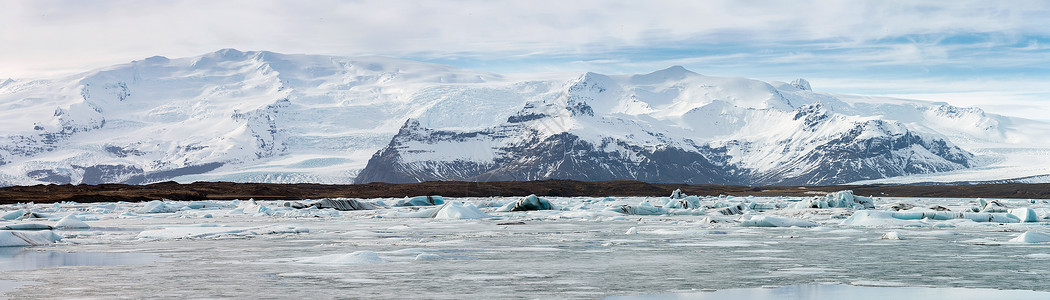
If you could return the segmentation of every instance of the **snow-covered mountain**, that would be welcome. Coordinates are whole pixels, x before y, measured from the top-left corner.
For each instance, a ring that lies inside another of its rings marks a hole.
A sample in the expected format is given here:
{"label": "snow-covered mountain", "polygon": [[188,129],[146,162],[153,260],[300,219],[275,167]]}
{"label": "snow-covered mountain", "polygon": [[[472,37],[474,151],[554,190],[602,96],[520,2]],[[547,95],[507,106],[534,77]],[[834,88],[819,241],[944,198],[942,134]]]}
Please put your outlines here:
{"label": "snow-covered mountain", "polygon": [[423,180],[520,180],[554,178],[589,180],[630,179],[665,182],[758,184],[830,184],[869,180],[888,182],[1039,180],[1050,176],[1050,148],[1039,138],[1050,131],[1045,123],[984,113],[980,110],[922,101],[819,93],[804,80],[787,83],[703,76],[677,66],[643,75],[605,75],[592,73],[527,80],[439,65],[380,57],[340,57],[223,50],[196,57],[172,59],[155,57],[71,76],[46,80],[0,80],[0,185],[50,183],[87,183],[219,180],[245,182],[413,182]]}

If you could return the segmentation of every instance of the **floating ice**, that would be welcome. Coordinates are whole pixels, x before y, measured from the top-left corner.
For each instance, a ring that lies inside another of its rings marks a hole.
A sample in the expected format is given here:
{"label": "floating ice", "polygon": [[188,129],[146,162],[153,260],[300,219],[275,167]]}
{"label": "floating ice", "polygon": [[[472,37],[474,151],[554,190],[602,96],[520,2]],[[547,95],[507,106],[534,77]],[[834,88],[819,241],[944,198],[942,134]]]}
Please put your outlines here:
{"label": "floating ice", "polygon": [[744,203],[718,208],[708,209],[707,212],[709,214],[734,215],[739,215],[744,213],[750,210],[750,206]]}
{"label": "floating ice", "polygon": [[431,217],[438,219],[475,219],[490,218],[491,216],[483,212],[470,203],[465,203],[454,201],[448,201],[440,208],[427,212],[427,215],[433,214]]}
{"label": "floating ice", "polygon": [[23,215],[28,211],[24,209],[20,209],[14,211],[8,212],[1,216],[0,215],[0,219],[7,220],[15,220],[23,216]]}
{"label": "floating ice", "polygon": [[57,228],[90,228],[90,226],[72,214],[71,214],[59,220],[55,226]]}
{"label": "floating ice", "polygon": [[1027,243],[1045,243],[1050,242],[1050,234],[1039,232],[1031,231],[1027,231],[1010,240],[1010,242]]}
{"label": "floating ice", "polygon": [[625,234],[629,235],[633,235],[638,233],[637,229],[636,227],[632,227],[628,229]]}
{"label": "floating ice", "polygon": [[30,223],[23,223],[19,224],[14,224],[10,225],[0,226],[0,230],[52,230],[53,228],[52,226],[44,224]]}
{"label": "floating ice", "polygon": [[497,212],[522,211],[545,210],[550,210],[554,208],[548,200],[540,198],[533,194],[515,202],[510,203],[498,209]]}
{"label": "floating ice", "polygon": [[995,200],[991,201],[986,201],[982,199],[979,199],[979,203],[982,203],[982,208],[979,212],[988,213],[1004,213],[1008,211],[1008,207],[1000,202]]}
{"label": "floating ice", "polygon": [[1030,208],[1016,208],[1008,210],[1008,214],[1018,218],[1022,222],[1038,222],[1039,218],[1035,211]]}
{"label": "floating ice", "polygon": [[443,258],[439,255],[430,253],[421,253],[416,256],[414,260],[419,261],[425,261],[440,260]]}
{"label": "floating ice", "polygon": [[384,261],[376,252],[366,251],[357,251],[352,253],[327,255],[316,257],[297,260],[301,263],[316,264],[347,265],[365,265],[383,263]]}
{"label": "floating ice", "polygon": [[1003,213],[965,213],[942,211],[914,212],[899,212],[877,211],[862,210],[856,212],[841,223],[842,225],[863,226],[898,226],[921,225],[918,221],[923,219],[940,220],[968,219],[977,222],[1016,223],[1021,222],[1018,218],[1012,215]]}
{"label": "floating ice", "polygon": [[202,224],[191,226],[173,226],[156,229],[146,230],[138,234],[136,238],[143,239],[190,239],[203,238],[226,237],[240,237],[273,234],[300,233],[309,232],[309,229],[290,226],[275,225],[254,227],[232,227],[213,224]]}
{"label": "floating ice", "polygon": [[667,201],[664,205],[665,208],[684,209],[693,209],[701,207],[700,200],[697,196],[689,196],[681,198],[672,198]]}
{"label": "floating ice", "polygon": [[418,196],[408,199],[404,199],[397,202],[395,206],[426,206],[443,205],[445,202],[442,196]]}
{"label": "floating ice", "polygon": [[623,205],[616,207],[612,207],[608,209],[608,210],[630,215],[660,215],[667,214],[667,211],[661,208],[652,206],[650,203],[644,201],[639,204],[635,206],[627,205]]}
{"label": "floating ice", "polygon": [[760,215],[758,216],[751,216],[741,222],[741,226],[752,227],[812,227],[820,225],[806,220],[791,218],[774,216]]}
{"label": "floating ice", "polygon": [[167,205],[164,201],[158,200],[154,200],[149,202],[140,209],[139,208],[138,213],[146,214],[159,213],[169,213],[179,211],[181,207],[173,205]]}
{"label": "floating ice", "polygon": [[880,237],[880,239],[893,240],[905,240],[906,238],[898,232],[896,231],[892,231],[886,233]]}
{"label": "floating ice", "polygon": [[875,208],[874,202],[870,197],[855,196],[852,190],[846,190],[828,194],[822,197],[816,197],[793,204],[792,208],[804,209],[805,208],[843,208],[866,209],[871,209]]}
{"label": "floating ice", "polygon": [[364,202],[352,199],[324,199],[314,204],[311,206],[321,209],[329,208],[341,211],[366,210],[373,210],[378,208],[377,206]]}
{"label": "floating ice", "polygon": [[0,231],[0,247],[20,247],[46,245],[61,240],[61,237],[49,230],[35,231],[2,230],[1,230]]}

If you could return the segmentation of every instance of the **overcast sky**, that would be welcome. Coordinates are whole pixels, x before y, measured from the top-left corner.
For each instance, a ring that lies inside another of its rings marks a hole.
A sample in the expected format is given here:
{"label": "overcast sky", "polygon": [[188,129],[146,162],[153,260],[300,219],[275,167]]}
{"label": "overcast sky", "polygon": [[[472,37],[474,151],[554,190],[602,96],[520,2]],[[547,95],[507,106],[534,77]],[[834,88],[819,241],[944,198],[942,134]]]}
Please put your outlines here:
{"label": "overcast sky", "polygon": [[530,1],[315,1],[176,1],[66,1],[0,0],[0,78],[41,78],[90,70],[156,55],[172,57],[196,56],[223,48],[328,55],[380,55],[428,61],[500,73],[559,72],[644,73],[678,64],[701,74],[787,81],[800,77],[809,79],[816,91],[885,95],[944,101],[963,106],[978,106],[993,112],[1050,120],[1050,2],[1044,1],[716,1],[590,1],[584,0]]}

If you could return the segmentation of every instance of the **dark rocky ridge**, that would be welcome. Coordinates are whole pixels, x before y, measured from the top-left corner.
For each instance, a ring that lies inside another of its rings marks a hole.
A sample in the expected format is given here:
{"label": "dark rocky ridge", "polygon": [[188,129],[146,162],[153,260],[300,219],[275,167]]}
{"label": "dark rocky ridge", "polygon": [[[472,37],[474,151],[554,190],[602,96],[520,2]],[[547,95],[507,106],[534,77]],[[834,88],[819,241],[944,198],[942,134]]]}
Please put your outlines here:
{"label": "dark rocky ridge", "polygon": [[65,201],[88,202],[143,201],[158,199],[184,200],[275,199],[311,199],[337,197],[358,198],[374,198],[437,195],[456,197],[523,196],[534,194],[541,196],[641,196],[666,197],[675,189],[681,189],[684,193],[693,195],[776,196],[811,196],[848,189],[859,195],[910,197],[940,197],[1050,199],[1050,184],[923,185],[808,186],[804,187],[784,186],[755,187],[727,185],[696,185],[665,183],[648,183],[637,181],[602,181],[590,182],[567,180],[545,180],[537,181],[473,182],[447,181],[400,184],[377,183],[346,185],[204,182],[188,184],[168,182],[145,185],[104,184],[100,185],[50,185],[0,187],[0,204],[27,202],[45,203]]}

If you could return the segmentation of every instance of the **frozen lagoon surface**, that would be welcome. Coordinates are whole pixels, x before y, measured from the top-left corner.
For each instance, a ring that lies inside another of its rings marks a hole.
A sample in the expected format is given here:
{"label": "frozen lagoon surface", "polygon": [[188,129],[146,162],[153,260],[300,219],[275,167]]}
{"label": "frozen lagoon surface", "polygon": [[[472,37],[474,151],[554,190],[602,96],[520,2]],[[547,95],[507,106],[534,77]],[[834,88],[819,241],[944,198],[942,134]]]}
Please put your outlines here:
{"label": "frozen lagoon surface", "polygon": [[1000,290],[1003,294],[1050,290],[1050,244],[1041,238],[1050,231],[1050,204],[1043,200],[1013,199],[944,199],[875,197],[874,208],[866,209],[862,201],[843,206],[840,200],[796,197],[706,197],[679,199],[660,197],[569,198],[545,197],[555,210],[501,212],[524,197],[444,198],[445,206],[387,207],[402,199],[365,199],[379,209],[354,211],[286,207],[284,201],[240,201],[1,205],[0,227],[24,224],[54,225],[71,214],[90,227],[53,230],[62,240],[44,245],[0,248],[0,290],[6,298],[352,298],[503,299],[526,298],[589,299],[619,296],[637,297],[714,295],[749,289],[761,293],[810,286],[826,289],[852,289],[861,295],[876,291],[906,298],[926,298],[931,287],[957,291]]}

